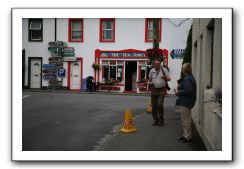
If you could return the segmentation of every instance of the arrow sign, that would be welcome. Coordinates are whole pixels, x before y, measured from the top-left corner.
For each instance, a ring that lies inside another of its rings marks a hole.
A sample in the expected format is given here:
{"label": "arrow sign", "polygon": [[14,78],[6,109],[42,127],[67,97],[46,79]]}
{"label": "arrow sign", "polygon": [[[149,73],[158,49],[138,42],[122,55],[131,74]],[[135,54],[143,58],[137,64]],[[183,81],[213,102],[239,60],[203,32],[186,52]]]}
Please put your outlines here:
{"label": "arrow sign", "polygon": [[184,49],[173,49],[170,54],[170,55],[172,58],[173,59],[183,59],[184,55]]}

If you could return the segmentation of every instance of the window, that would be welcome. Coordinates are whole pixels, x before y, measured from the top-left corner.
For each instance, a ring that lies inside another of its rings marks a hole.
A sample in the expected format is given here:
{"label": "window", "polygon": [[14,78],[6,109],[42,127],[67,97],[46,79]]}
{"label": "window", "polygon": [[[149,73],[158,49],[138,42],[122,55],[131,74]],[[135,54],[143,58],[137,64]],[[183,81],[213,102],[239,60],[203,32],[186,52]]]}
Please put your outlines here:
{"label": "window", "polygon": [[29,19],[29,41],[38,42],[44,41],[43,40],[43,20],[41,19]]}
{"label": "window", "polygon": [[83,42],[83,19],[69,19],[69,42]]}
{"label": "window", "polygon": [[115,19],[111,18],[102,18],[104,19],[100,19],[100,42],[115,42]]}
{"label": "window", "polygon": [[[154,34],[155,30],[153,26],[153,20],[152,18],[148,19],[148,17],[145,21],[145,42],[153,42],[154,40]],[[159,30],[158,34],[159,38],[159,42],[161,42],[161,33],[162,23],[161,25],[162,19],[159,19],[159,25],[158,32]]]}
{"label": "window", "polygon": [[107,62],[102,63],[102,77],[103,81],[112,81],[116,80],[116,81],[120,82],[122,81],[123,71],[123,66],[119,61],[115,62],[117,61],[110,61],[110,64]]}

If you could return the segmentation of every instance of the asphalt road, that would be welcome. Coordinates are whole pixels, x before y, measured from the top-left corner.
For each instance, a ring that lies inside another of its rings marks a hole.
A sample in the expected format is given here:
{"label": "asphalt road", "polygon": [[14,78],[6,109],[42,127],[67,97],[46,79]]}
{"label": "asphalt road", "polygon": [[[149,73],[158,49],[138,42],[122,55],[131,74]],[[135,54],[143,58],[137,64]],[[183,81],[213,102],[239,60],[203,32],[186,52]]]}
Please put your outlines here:
{"label": "asphalt road", "polygon": [[[175,97],[170,96],[165,98],[165,113],[166,125],[163,127],[155,127],[151,125],[153,121],[152,117],[150,113],[146,113],[146,109],[150,96],[116,95],[69,93],[28,92],[23,92],[23,109],[22,113],[23,125],[22,135],[23,151],[89,151],[93,150],[118,151],[180,151],[201,151],[206,149],[199,136],[194,137],[194,142],[189,144],[178,143],[177,139],[181,134],[180,114],[175,111]],[[132,113],[139,131],[131,135],[125,135],[119,132],[123,122],[124,112],[128,108],[132,109]]]}
{"label": "asphalt road", "polygon": [[23,113],[22,117],[23,121],[23,134],[22,132],[23,151],[81,151],[81,150],[85,151],[92,150],[97,141],[112,130],[114,126],[121,124],[123,120],[124,110],[130,107],[133,111],[133,116],[135,116],[146,111],[146,105],[149,99],[149,96],[135,96],[113,95],[80,94],[74,93],[52,93],[30,92],[23,92]]}

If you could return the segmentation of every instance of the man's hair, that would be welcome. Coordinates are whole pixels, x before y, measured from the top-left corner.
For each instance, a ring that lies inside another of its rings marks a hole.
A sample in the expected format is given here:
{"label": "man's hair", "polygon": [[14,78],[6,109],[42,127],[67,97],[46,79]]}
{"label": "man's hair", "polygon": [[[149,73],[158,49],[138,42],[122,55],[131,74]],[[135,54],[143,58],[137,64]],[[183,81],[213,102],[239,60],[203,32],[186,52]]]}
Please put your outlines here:
{"label": "man's hair", "polygon": [[188,73],[192,73],[192,67],[190,63],[184,63],[182,67],[182,71]]}

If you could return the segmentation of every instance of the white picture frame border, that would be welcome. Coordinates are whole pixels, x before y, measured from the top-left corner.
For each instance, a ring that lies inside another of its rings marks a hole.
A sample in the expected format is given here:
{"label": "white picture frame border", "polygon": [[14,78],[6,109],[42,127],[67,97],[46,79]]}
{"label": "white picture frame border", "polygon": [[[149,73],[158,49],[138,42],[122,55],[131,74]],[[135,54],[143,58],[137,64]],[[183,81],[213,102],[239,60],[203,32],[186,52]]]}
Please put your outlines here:
{"label": "white picture frame border", "polygon": [[[233,10],[229,8],[208,9],[196,8],[187,9],[183,8],[174,9],[152,8],[147,9],[143,8],[80,8],[81,9],[73,8],[66,9],[50,8],[45,9],[37,8],[12,8],[12,76],[12,159],[14,161],[231,161],[233,156],[232,113],[232,31],[232,14]],[[84,18],[165,18],[222,18],[222,78],[222,85],[223,83],[222,90],[223,94],[222,103],[222,151],[128,151],[46,151],[22,151],[22,72],[20,71],[22,67],[22,58],[20,57],[22,52],[22,18],[78,18]]]}

